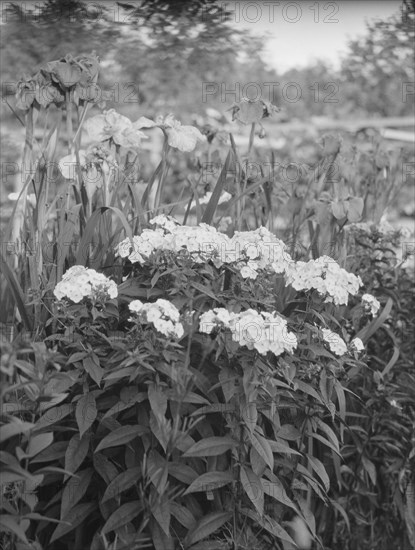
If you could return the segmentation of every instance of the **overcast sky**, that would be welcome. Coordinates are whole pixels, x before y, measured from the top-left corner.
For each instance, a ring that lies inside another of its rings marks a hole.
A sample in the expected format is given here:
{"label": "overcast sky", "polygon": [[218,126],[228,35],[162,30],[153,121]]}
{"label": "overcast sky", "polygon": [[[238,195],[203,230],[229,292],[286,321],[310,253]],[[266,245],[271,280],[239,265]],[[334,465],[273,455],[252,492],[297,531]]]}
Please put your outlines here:
{"label": "overcast sky", "polygon": [[402,2],[398,0],[341,0],[336,2],[320,1],[252,1],[243,0],[222,2],[222,5],[234,12],[229,20],[234,26],[250,29],[255,34],[267,37],[264,60],[269,66],[281,72],[293,67],[305,66],[317,58],[330,62],[337,68],[342,54],[346,52],[348,39],[356,37],[365,33],[365,20],[382,19],[400,11]]}

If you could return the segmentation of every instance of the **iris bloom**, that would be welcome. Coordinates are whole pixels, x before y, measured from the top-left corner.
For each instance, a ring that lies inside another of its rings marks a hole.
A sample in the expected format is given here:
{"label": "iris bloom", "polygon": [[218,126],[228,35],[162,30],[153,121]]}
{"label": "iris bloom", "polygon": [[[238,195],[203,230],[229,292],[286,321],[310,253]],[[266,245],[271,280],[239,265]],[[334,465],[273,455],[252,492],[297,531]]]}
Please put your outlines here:
{"label": "iris bloom", "polygon": [[140,117],[135,124],[138,129],[147,128],[158,127],[162,129],[167,138],[168,145],[183,152],[190,152],[194,150],[198,141],[205,142],[206,138],[196,127],[188,125],[183,125],[170,114],[165,117],[158,116],[155,122],[145,117]]}
{"label": "iris bloom", "polygon": [[94,116],[86,121],[84,126],[87,131],[90,138],[94,141],[100,142],[112,139],[116,145],[129,149],[138,149],[141,145],[141,140],[148,138],[140,129],[140,125],[136,123],[132,123],[130,119],[118,113],[112,108],[102,114]]}

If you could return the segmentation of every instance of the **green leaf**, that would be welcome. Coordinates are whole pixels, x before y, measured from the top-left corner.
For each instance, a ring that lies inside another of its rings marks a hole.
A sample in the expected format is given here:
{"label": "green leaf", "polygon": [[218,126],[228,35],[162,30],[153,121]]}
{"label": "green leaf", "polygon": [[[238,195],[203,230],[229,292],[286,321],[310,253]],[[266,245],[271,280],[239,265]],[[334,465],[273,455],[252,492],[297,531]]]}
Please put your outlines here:
{"label": "green leaf", "polygon": [[184,494],[187,494],[201,491],[203,492],[212,490],[223,486],[234,481],[233,473],[229,471],[212,471],[201,475],[196,479],[192,482]]}
{"label": "green leaf", "polygon": [[170,504],[170,509],[171,513],[176,519],[180,523],[189,530],[193,528],[196,524],[196,520],[191,511],[186,507],[181,505],[176,502],[172,501]]}
{"label": "green leaf", "polygon": [[235,447],[236,445],[236,441],[230,437],[226,436],[222,437],[213,437],[205,438],[196,443],[189,448],[183,456],[190,457],[198,457],[215,456],[220,455]]}
{"label": "green leaf", "polygon": [[84,460],[88,453],[90,437],[89,434],[84,436],[81,438],[79,434],[75,434],[69,442],[65,455],[65,470],[75,473],[78,469]]}
{"label": "green leaf", "polygon": [[253,446],[257,452],[272,471],[274,467],[274,458],[272,449],[268,440],[262,436],[254,433],[255,434],[250,435],[250,439]]}
{"label": "green leaf", "polygon": [[146,432],[146,428],[142,426],[132,425],[127,425],[119,428],[115,430],[103,438],[95,450],[95,453],[106,448],[118,446],[127,443]]}
{"label": "green leaf", "polygon": [[222,193],[224,187],[226,183],[228,173],[230,172],[230,167],[233,160],[233,153],[230,148],[227,157],[209,201],[204,212],[202,219],[203,223],[211,224]]}
{"label": "green leaf", "polygon": [[199,541],[206,538],[217,531],[223,525],[232,518],[232,512],[214,512],[203,517],[191,531],[187,535],[185,539],[185,547],[187,548]]}
{"label": "green leaf", "polygon": [[24,422],[17,418],[12,417],[8,422],[8,423],[0,427],[0,442],[3,443],[8,439],[16,435],[27,432],[35,427],[35,424],[27,422]]}
{"label": "green leaf", "polygon": [[202,295],[205,295],[211,298],[216,302],[218,301],[217,296],[215,296],[213,292],[206,286],[198,283],[194,281],[190,281],[190,286],[201,292]]}
{"label": "green leaf", "polygon": [[49,410],[41,417],[36,422],[34,430],[39,430],[58,422],[62,419],[70,414],[73,410],[73,404],[64,404],[62,405],[47,409]]}
{"label": "green leaf", "polygon": [[33,332],[32,322],[26,309],[24,302],[24,295],[14,272],[12,271],[1,253],[0,254],[0,270],[3,274],[9,286],[24,324],[29,333]]}
{"label": "green leaf", "polygon": [[170,518],[171,518],[169,501],[168,496],[164,494],[157,498],[151,506],[151,511],[158,524],[159,524],[163,531],[167,536],[170,536]]}
{"label": "green leaf", "polygon": [[328,491],[330,487],[330,480],[325,468],[323,464],[318,458],[307,455],[308,460],[310,465],[312,468],[317,474],[323,483],[325,490]]}
{"label": "green leaf", "polygon": [[93,474],[93,468],[87,468],[87,469],[80,471],[69,479],[63,490],[61,504],[61,519],[63,519],[68,513],[83,497],[87,490]]}
{"label": "green leaf", "polygon": [[25,455],[27,457],[33,457],[35,456],[48,447],[53,443],[53,432],[48,432],[34,435],[30,438],[28,446]]}
{"label": "green leaf", "polygon": [[388,317],[392,309],[393,303],[392,298],[388,298],[387,302],[384,308],[377,318],[373,319],[373,320],[369,325],[364,327],[357,333],[356,338],[360,338],[365,344],[369,338],[379,329]]}
{"label": "green leaf", "polygon": [[185,464],[174,462],[170,462],[168,465],[168,472],[171,476],[185,484],[190,485],[198,476],[197,472],[189,466]]}
{"label": "green leaf", "polygon": [[261,478],[261,483],[265,494],[287,506],[298,512],[297,508],[292,500],[288,496],[281,482],[276,478],[272,482],[265,478]]}
{"label": "green leaf", "polygon": [[262,516],[264,511],[264,490],[262,486],[260,478],[249,468],[242,467],[240,473],[240,480],[245,491],[251,501],[254,505],[259,514]]}
{"label": "green leaf", "polygon": [[79,525],[87,518],[87,516],[97,509],[96,503],[91,502],[87,503],[79,504],[70,510],[68,514],[64,517],[61,524],[57,526],[49,543],[51,543],[60,538],[64,535],[76,528]]}
{"label": "green leaf", "polygon": [[77,403],[75,415],[79,429],[80,434],[81,438],[85,432],[91,427],[97,416],[97,410],[95,398],[92,393],[88,393],[81,396]]}
{"label": "green leaf", "polygon": [[115,530],[132,521],[135,517],[139,515],[143,508],[142,500],[135,500],[122,505],[118,508],[110,516],[103,527],[101,531],[101,536],[107,533]]}
{"label": "green leaf", "polygon": [[365,456],[363,454],[362,459],[362,461],[364,468],[368,474],[370,479],[374,486],[376,486],[377,479],[377,475],[376,468],[373,462]]}
{"label": "green leaf", "polygon": [[109,206],[100,207],[93,212],[86,224],[82,238],[79,244],[76,260],[76,264],[86,266],[89,259],[88,251],[91,244],[93,244],[93,240],[94,234],[98,225],[99,218],[103,216],[106,212],[111,212],[115,213],[121,222],[122,225],[128,238],[132,239],[133,237],[132,231],[123,213],[118,208]]}
{"label": "green leaf", "polygon": [[83,366],[85,370],[97,384],[98,385],[100,385],[100,383],[104,374],[104,371],[100,365],[95,362],[91,356],[89,356],[83,359]]}
{"label": "green leaf", "polygon": [[323,404],[323,402],[321,398],[315,389],[310,385],[296,378],[293,381],[294,385],[300,390],[316,399],[319,403]]}
{"label": "green leaf", "polygon": [[332,442],[318,434],[314,433],[312,433],[311,436],[319,441],[331,449],[335,452],[340,455],[339,449],[337,443],[337,446],[332,443]]}
{"label": "green leaf", "polygon": [[153,412],[156,418],[160,419],[164,418],[167,408],[167,396],[163,393],[161,389],[156,387],[154,384],[150,384],[148,388],[148,397],[151,409]]}
{"label": "green leaf", "polygon": [[293,425],[289,424],[286,424],[281,426],[280,430],[278,431],[276,435],[280,438],[287,440],[294,440],[298,439],[301,435],[300,433]]}
{"label": "green leaf", "polygon": [[115,477],[108,486],[103,496],[101,502],[104,502],[110,499],[119,497],[122,492],[127,490],[136,484],[140,479],[142,475],[142,469],[140,465],[136,467],[130,468]]}

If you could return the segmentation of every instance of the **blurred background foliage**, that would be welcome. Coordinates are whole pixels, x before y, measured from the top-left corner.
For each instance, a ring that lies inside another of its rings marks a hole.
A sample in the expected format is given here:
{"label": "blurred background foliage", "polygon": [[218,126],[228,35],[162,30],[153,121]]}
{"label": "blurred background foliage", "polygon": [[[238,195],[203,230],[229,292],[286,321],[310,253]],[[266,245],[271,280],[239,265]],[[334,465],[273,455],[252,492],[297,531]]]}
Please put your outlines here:
{"label": "blurred background foliage", "polygon": [[[74,55],[96,51],[105,70],[101,71],[102,87],[131,82],[137,92],[141,110],[174,110],[177,116],[194,113],[203,115],[206,106],[222,110],[222,99],[231,104],[232,94],[223,99],[220,93],[209,95],[206,102],[202,102],[202,83],[207,82],[223,83],[230,91],[238,81],[242,86],[249,82],[297,82],[303,90],[316,83],[336,82],[338,88],[337,103],[315,101],[314,93],[302,94],[300,101],[290,102],[281,97],[281,86],[276,88],[272,101],[283,107],[287,117],[303,119],[318,115],[340,118],[344,116],[402,116],[413,114],[413,101],[402,101],[402,82],[414,82],[413,52],[414,30],[414,1],[406,0],[396,14],[388,19],[368,22],[366,35],[350,41],[348,54],[344,56],[340,69],[336,70],[320,61],[305,68],[291,69],[280,74],[268,68],[261,53],[266,42],[234,24],[226,3],[215,0],[145,0],[130,2],[86,2],[79,0],[48,0],[40,3],[14,2],[3,4],[2,47],[2,68],[3,94],[13,93],[13,84],[24,74],[31,74],[46,60],[56,59],[70,52]],[[132,95],[122,108],[136,107]]]}

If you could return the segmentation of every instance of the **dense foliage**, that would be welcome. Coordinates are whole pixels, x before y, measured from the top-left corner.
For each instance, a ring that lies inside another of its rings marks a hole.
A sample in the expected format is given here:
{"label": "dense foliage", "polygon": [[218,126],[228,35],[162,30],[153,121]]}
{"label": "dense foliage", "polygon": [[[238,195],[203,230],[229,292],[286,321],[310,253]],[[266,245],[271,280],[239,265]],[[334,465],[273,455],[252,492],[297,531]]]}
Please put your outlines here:
{"label": "dense foliage", "polygon": [[[251,128],[247,154],[240,152],[231,133],[217,125],[198,128],[182,123],[172,115],[142,116],[133,121],[114,110],[101,111],[99,102],[88,93],[98,80],[99,60],[95,55],[68,55],[43,65],[37,72],[19,82],[14,106],[25,125],[25,180],[13,216],[1,239],[8,244],[1,256],[3,340],[1,370],[2,547],[62,550],[144,548],[159,550],[275,549],[361,546],[413,542],[413,373],[408,338],[414,323],[409,300],[414,281],[396,259],[395,248],[402,236],[381,223],[380,209],[392,201],[403,182],[400,153],[387,151],[379,138],[356,145],[332,135],[324,136],[314,169],[283,186],[273,154],[268,160],[254,146],[276,109],[270,102],[245,100],[232,105],[233,122]],[[147,176],[143,148],[147,136],[161,136],[160,163]],[[182,173],[179,184],[169,186],[170,168]],[[45,128],[42,141],[35,138],[38,127]]]}

